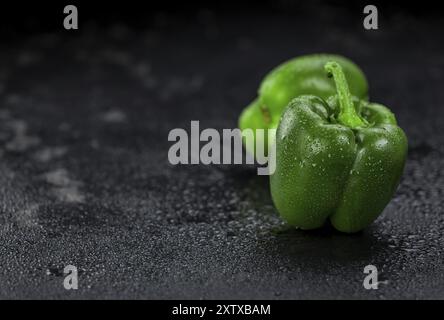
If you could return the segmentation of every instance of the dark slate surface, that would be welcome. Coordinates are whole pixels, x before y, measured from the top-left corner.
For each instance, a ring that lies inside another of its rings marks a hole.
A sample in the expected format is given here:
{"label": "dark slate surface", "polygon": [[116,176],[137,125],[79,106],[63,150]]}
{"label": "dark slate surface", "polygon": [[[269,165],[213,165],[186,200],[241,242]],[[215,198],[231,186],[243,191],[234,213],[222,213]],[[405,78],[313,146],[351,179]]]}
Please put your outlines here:
{"label": "dark slate surface", "polygon": [[[0,46],[0,298],[263,298],[270,299],[321,298],[444,298],[444,211],[444,158],[444,54],[442,38],[442,20],[417,18],[409,15],[382,16],[380,30],[371,32],[362,30],[359,11],[356,19],[345,19],[334,10],[300,13],[296,12],[218,13],[200,11],[186,18],[172,14],[157,14],[152,24],[137,28],[119,23],[104,26],[86,22],[76,34],[64,31],[30,34]],[[176,127],[189,128],[190,120],[201,120],[201,127],[230,128],[235,126],[239,111],[253,98],[261,77],[275,65],[293,56],[321,51],[344,54],[361,65],[371,82],[371,99],[390,106],[408,135],[410,147],[405,173],[396,195],[379,219],[362,233],[353,236],[340,234],[327,229],[313,232],[290,230],[278,218],[271,201],[266,177],[258,177],[254,168],[247,166],[170,166],[167,160],[169,130]],[[363,269],[369,263],[380,268],[380,290],[368,291],[363,288]],[[66,291],[63,287],[63,267],[74,263],[80,270],[79,291]]]}

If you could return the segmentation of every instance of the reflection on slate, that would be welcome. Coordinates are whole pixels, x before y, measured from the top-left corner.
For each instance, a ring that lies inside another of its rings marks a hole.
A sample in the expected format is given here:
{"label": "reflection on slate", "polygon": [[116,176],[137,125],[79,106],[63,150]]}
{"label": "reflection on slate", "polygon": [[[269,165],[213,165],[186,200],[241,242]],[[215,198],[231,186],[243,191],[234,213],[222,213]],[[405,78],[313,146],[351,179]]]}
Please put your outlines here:
{"label": "reflection on slate", "polygon": [[[406,14],[384,19],[379,31],[364,31],[360,20],[338,23],[333,8],[328,15],[318,14],[299,16],[258,11],[250,14],[199,11],[191,21],[172,14],[159,14],[151,27],[136,29],[119,22],[105,26],[87,22],[76,35],[61,31],[30,34],[0,48],[0,298],[263,298],[280,299],[303,298],[444,298],[444,211],[444,105],[444,58],[441,38],[442,20],[419,19]],[[269,196],[268,178],[258,176],[252,166],[171,166],[167,160],[169,130],[179,127],[189,130],[190,120],[200,120],[201,128],[231,128],[236,126],[238,113],[254,97],[260,78],[275,65],[293,56],[322,51],[343,54],[357,62],[369,77],[371,100],[390,106],[409,137],[410,147],[405,173],[396,195],[376,222],[364,231],[353,236],[340,234],[329,229],[307,232],[288,229],[279,219]],[[365,290],[362,285],[364,265],[375,264],[380,272],[380,290]],[[79,267],[79,290],[66,291],[63,287],[63,267],[69,264]]]}

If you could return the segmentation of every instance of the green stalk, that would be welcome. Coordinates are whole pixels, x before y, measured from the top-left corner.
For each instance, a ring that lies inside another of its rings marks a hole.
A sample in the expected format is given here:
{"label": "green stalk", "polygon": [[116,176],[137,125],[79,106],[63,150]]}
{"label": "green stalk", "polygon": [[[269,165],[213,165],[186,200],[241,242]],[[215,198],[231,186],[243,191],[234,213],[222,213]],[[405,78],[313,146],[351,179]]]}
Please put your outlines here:
{"label": "green stalk", "polygon": [[331,61],[325,64],[325,69],[329,77],[333,77],[336,87],[340,110],[338,117],[338,121],[342,124],[352,128],[362,127],[366,126],[366,122],[362,119],[356,111],[351,96],[347,81],[345,77],[344,73],[340,65],[337,62]]}

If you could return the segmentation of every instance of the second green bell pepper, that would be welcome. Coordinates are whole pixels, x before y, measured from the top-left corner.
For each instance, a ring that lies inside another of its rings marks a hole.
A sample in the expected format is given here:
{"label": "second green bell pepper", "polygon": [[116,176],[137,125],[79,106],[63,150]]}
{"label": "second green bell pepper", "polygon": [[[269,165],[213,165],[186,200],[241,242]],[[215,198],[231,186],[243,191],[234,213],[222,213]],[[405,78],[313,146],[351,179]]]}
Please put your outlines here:
{"label": "second green bell pepper", "polygon": [[351,96],[346,79],[340,65],[335,62],[330,62],[325,65],[328,75],[333,76],[337,89],[337,96],[332,96],[325,101],[323,96],[306,95],[293,99],[282,115],[276,136],[276,153],[272,154],[276,162],[275,172],[270,177],[272,199],[280,215],[291,225],[304,229],[320,228],[328,219],[337,230],[349,233],[358,231],[366,227],[379,215],[390,200],[398,185],[405,162],[407,150],[407,140],[403,130],[399,127],[393,114],[389,109],[382,105],[365,101]]}
{"label": "second green bell pepper", "polygon": [[314,95],[324,99],[335,94],[336,90],[334,84],[325,77],[324,66],[327,61],[335,61],[340,63],[343,68],[346,78],[349,81],[351,93],[355,96],[361,99],[368,99],[368,85],[365,76],[358,66],[348,59],[339,55],[325,54],[311,54],[292,59],[278,66],[265,76],[259,88],[258,96],[249,106],[244,109],[239,118],[239,128],[243,130],[248,128],[253,129],[266,129],[265,140],[259,135],[255,135],[255,141],[243,141],[247,151],[254,155],[255,153],[255,143],[264,144],[265,153],[267,153],[268,147],[274,140],[273,135],[268,142],[268,138],[267,130],[277,128],[281,114],[284,109],[292,99],[300,95]]}

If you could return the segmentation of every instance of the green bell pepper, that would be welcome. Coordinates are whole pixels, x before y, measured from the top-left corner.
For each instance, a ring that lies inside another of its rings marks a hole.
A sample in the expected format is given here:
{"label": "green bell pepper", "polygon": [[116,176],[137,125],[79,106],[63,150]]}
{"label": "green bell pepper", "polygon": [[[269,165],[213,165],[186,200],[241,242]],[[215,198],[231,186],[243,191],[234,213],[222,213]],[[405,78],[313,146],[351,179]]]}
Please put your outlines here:
{"label": "green bell pepper", "polygon": [[323,54],[313,54],[295,58],[284,63],[277,67],[264,77],[259,89],[259,95],[249,106],[244,109],[239,118],[239,127],[242,131],[248,128],[255,129],[265,129],[265,136],[255,134],[255,141],[248,141],[244,138],[244,144],[247,151],[255,156],[255,143],[264,143],[265,154],[268,154],[268,147],[274,140],[274,135],[268,140],[268,129],[276,129],[279,123],[280,117],[284,109],[292,99],[300,95],[315,95],[325,100],[336,93],[334,84],[325,77],[324,66],[327,61],[335,61],[340,63],[350,84],[351,93],[358,98],[364,99],[368,99],[368,86],[365,76],[358,66],[348,59],[339,55]]}
{"label": "green bell pepper", "polygon": [[303,229],[313,229],[323,226],[328,219],[338,231],[350,233],[361,230],[373,222],[391,199],[396,189],[403,171],[407,150],[407,140],[403,131],[398,125],[392,112],[383,105],[368,102],[351,96],[346,79],[340,65],[336,62],[329,62],[324,66],[328,76],[333,76],[338,95],[328,98],[327,103],[322,97],[311,95],[300,96],[291,101],[282,116],[276,135],[276,148],[275,152],[276,170],[270,177],[270,186],[273,201],[282,218],[291,225]]}

